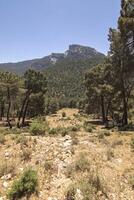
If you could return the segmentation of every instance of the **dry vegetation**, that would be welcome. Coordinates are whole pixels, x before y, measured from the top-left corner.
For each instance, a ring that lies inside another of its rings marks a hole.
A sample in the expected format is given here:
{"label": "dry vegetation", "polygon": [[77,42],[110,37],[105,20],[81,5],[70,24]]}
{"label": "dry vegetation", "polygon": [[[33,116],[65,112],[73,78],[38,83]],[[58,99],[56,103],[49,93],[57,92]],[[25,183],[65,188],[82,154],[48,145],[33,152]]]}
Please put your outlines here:
{"label": "dry vegetation", "polygon": [[[91,124],[89,118],[84,115],[80,115],[76,109],[62,109],[57,114],[45,117],[47,119],[39,119],[33,122],[30,129],[24,130],[20,132],[14,129],[10,132],[1,128],[0,139],[0,200],[26,198],[33,200],[39,199],[46,200],[102,200],[106,199],[113,200],[134,200],[134,139],[133,132],[122,131],[118,131],[115,129],[108,130],[100,125]],[[30,184],[30,180],[33,184]],[[22,185],[27,187],[21,187]]]}

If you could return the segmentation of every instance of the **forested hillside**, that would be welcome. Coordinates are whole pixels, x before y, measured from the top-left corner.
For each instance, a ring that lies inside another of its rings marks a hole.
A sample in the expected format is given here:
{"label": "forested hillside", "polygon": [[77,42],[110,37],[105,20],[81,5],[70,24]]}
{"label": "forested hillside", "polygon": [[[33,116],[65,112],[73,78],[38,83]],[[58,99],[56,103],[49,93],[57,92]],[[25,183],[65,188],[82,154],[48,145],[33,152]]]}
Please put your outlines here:
{"label": "forested hillside", "polygon": [[97,64],[98,64],[103,61],[104,56],[97,55],[92,58],[84,60],[69,59],[65,59],[50,67],[45,70],[46,78],[47,76],[48,87],[48,91],[47,93],[49,98],[53,99],[53,103],[55,101],[59,103],[61,107],[74,107],[78,106],[80,100],[83,100],[85,97],[85,90],[84,77],[86,72],[91,68]]}
{"label": "forested hillside", "polygon": [[74,107],[78,106],[80,101],[85,98],[85,92],[84,77],[87,70],[96,65],[100,63],[105,58],[104,54],[97,52],[94,48],[78,45],[70,45],[68,50],[64,53],[52,53],[51,55],[44,57],[40,59],[34,59],[34,60],[15,63],[0,64],[0,69],[4,71],[8,71],[16,73],[22,77],[26,70],[31,69],[44,72],[46,76],[47,82],[47,92],[45,100],[46,107],[51,107],[50,104],[53,107],[48,109],[53,111],[61,107]]}

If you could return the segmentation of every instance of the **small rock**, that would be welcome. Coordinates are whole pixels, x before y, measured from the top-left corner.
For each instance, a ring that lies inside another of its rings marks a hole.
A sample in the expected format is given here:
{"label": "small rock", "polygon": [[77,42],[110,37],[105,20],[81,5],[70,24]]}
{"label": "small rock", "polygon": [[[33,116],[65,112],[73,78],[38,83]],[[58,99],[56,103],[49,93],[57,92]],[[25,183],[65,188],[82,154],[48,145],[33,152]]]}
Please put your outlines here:
{"label": "small rock", "polygon": [[3,187],[6,188],[8,187],[8,184],[5,180],[3,183]]}
{"label": "small rock", "polygon": [[64,141],[69,140],[71,140],[71,136],[67,135],[64,137]]}
{"label": "small rock", "polygon": [[48,200],[59,200],[55,197],[48,197]]}
{"label": "small rock", "polygon": [[7,158],[11,157],[10,156],[10,155],[7,151],[5,154],[6,159]]}
{"label": "small rock", "polygon": [[83,200],[83,196],[81,191],[78,189],[76,190],[75,199],[78,200]]}
{"label": "small rock", "polygon": [[13,177],[12,176],[11,174],[8,174],[3,176],[2,175],[1,180],[9,180]]}

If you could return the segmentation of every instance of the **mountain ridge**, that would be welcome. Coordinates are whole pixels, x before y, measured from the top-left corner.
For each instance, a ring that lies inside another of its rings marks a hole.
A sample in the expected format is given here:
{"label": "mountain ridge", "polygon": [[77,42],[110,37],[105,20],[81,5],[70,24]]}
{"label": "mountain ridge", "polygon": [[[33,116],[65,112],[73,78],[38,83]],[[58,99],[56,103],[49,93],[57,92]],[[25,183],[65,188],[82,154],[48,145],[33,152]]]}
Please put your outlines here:
{"label": "mountain ridge", "polygon": [[99,52],[95,49],[91,47],[75,44],[71,44],[73,45],[69,45],[69,49],[67,50],[63,53],[51,53],[50,55],[42,57],[43,58],[37,58],[23,61],[17,62],[0,63],[0,70],[3,70],[15,72],[19,74],[23,74],[27,69],[31,68],[37,70],[43,70],[48,67],[51,66],[55,65],[57,62],[62,61],[65,59],[82,60],[84,60],[92,58],[96,56],[104,57],[105,55]]}

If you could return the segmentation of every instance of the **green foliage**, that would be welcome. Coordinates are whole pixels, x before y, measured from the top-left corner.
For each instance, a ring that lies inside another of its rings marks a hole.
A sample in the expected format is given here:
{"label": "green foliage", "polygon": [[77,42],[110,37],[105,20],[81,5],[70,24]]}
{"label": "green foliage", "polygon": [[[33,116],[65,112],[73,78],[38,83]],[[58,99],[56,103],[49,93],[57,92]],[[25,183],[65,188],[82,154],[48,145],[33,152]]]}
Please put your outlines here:
{"label": "green foliage", "polygon": [[13,162],[9,162],[8,160],[8,162],[3,160],[0,164],[0,178],[5,175],[9,174],[10,172],[13,176],[14,175],[15,165]]}
{"label": "green foliage", "polygon": [[27,197],[31,195],[32,193],[37,192],[38,183],[37,174],[34,170],[29,169],[25,171],[22,176],[19,180],[13,182],[12,186],[8,193],[8,197],[10,200],[19,199],[24,196],[28,196]]}
{"label": "green foliage", "polygon": [[29,91],[33,93],[39,93],[41,90],[44,94],[46,91],[46,79],[43,73],[41,73],[41,72],[29,69],[29,70],[26,71],[24,75],[24,82],[25,88]]}
{"label": "green foliage", "polygon": [[68,128],[62,127],[55,127],[57,128],[52,128],[49,130],[49,134],[52,135],[56,135],[61,134],[62,136],[66,136],[64,135],[68,134],[69,130]]}
{"label": "green foliage", "polygon": [[53,168],[53,162],[51,161],[45,161],[44,167],[46,171],[51,171]]}
{"label": "green foliage", "polygon": [[[88,176],[84,178],[81,178],[79,181],[75,182],[68,187],[66,194],[66,200],[75,200],[77,195],[78,190],[79,190],[83,200],[88,200],[95,199],[99,198],[97,196],[97,192],[100,191],[104,192],[103,191],[104,189],[103,187],[100,179],[98,175],[90,174],[88,174]],[[105,195],[106,197],[106,194]]]}
{"label": "green foliage", "polygon": [[27,146],[28,144],[28,138],[26,136],[20,135],[22,136],[17,136],[15,139],[17,144],[20,144],[24,146],[24,145]]}
{"label": "green foliage", "polygon": [[48,84],[48,90],[47,94],[48,98],[52,101],[59,102],[59,108],[68,107],[73,108],[78,106],[78,102],[83,98],[85,97],[85,93],[84,76],[85,72],[90,68],[99,63],[103,60],[104,56],[96,55],[96,56],[87,60],[65,59],[56,63],[55,65],[46,69],[45,72],[47,78]]}
{"label": "green foliage", "polygon": [[99,134],[98,132],[98,138],[100,139],[104,139],[104,135],[105,137],[104,132],[100,132]]}
{"label": "green foliage", "polygon": [[0,134],[0,144],[5,144],[5,142],[6,140],[4,135],[2,134]]}
{"label": "green foliage", "polygon": [[133,139],[132,137],[131,142],[130,144],[132,149],[134,152],[134,138]]}
{"label": "green foliage", "polygon": [[132,187],[133,190],[134,188],[134,176],[130,178],[130,181],[129,181]]}
{"label": "green foliage", "polygon": [[79,130],[80,128],[80,126],[70,126],[68,127],[63,127],[49,128],[48,133],[51,135],[56,135],[61,134],[64,138],[65,135],[70,134],[73,132],[75,132]]}
{"label": "green foliage", "polygon": [[104,132],[103,130],[104,136],[110,136],[110,131],[106,130]]}
{"label": "green foliage", "polygon": [[22,161],[27,161],[31,159],[32,151],[30,148],[26,148],[22,149],[21,157]]}
{"label": "green foliage", "polygon": [[83,126],[86,132],[92,133],[95,128],[95,126],[90,123],[86,121],[85,121]]}
{"label": "green foliage", "polygon": [[84,171],[82,172],[86,171],[90,171],[90,164],[87,158],[82,154],[82,156],[81,154],[78,160],[76,160],[75,165],[75,170],[78,171]]}
{"label": "green foliage", "polygon": [[37,121],[39,120],[35,120],[31,123],[30,127],[30,131],[32,135],[42,135],[46,134],[47,128],[48,130],[48,126],[47,122]]}

